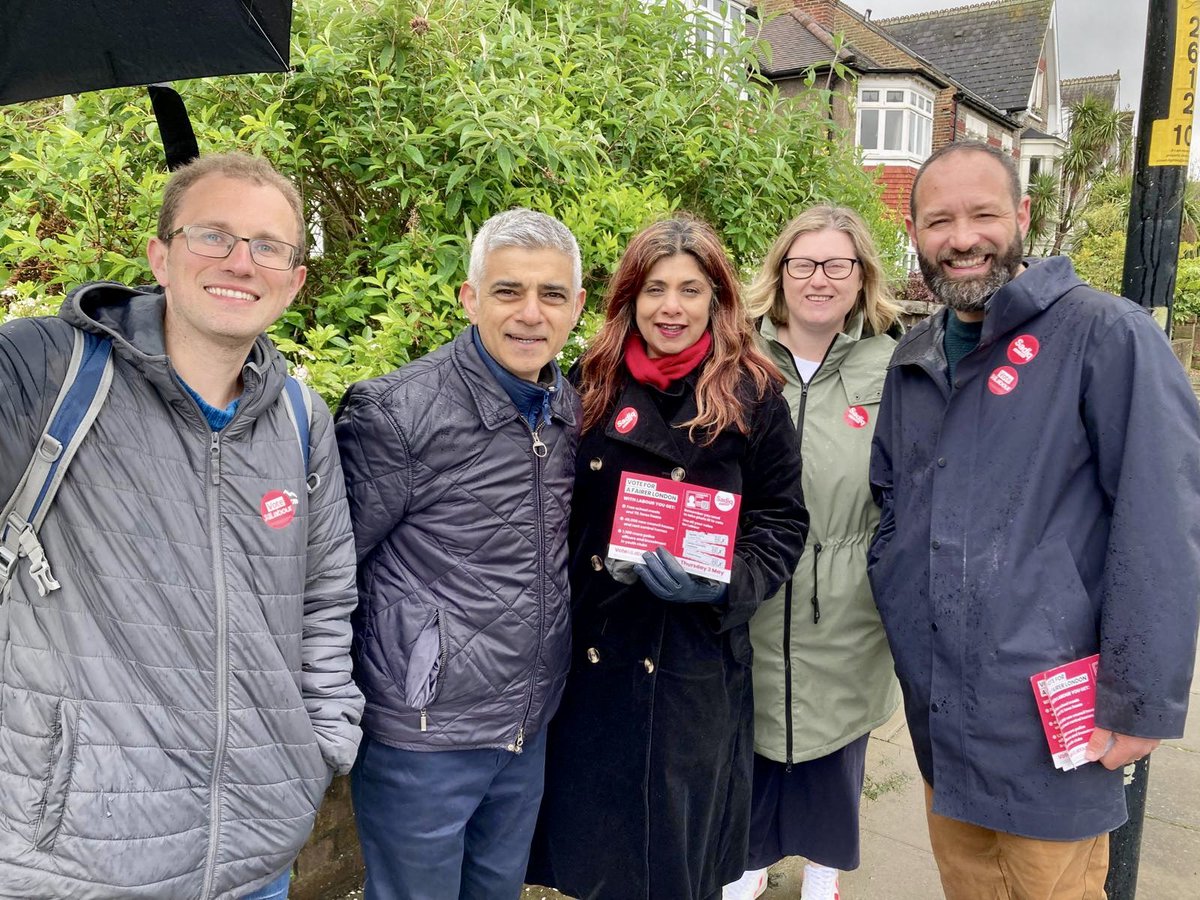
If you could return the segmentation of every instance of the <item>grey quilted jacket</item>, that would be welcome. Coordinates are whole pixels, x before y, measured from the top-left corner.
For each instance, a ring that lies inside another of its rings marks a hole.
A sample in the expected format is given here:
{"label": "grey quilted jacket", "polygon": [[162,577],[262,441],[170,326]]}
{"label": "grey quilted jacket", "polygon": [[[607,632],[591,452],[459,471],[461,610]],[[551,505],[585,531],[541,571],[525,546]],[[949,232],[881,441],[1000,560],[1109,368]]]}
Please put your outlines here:
{"label": "grey quilted jacket", "polygon": [[566,572],[566,536],[578,434],[579,400],[565,379],[553,398],[551,423],[538,428],[545,455],[535,453],[534,435],[474,347],[470,327],[448,345],[392,373],[351,386],[339,410],[337,427],[357,544],[361,604],[354,618],[355,676],[367,699],[363,725],[368,736],[395,747],[420,750],[498,748],[518,752],[524,740],[541,730],[558,706],[569,661],[569,591]]}
{"label": "grey quilted jacket", "polygon": [[[265,338],[259,337],[242,373],[246,390],[233,422],[213,435],[196,404],[177,383],[162,344],[162,294],[140,294],[117,285],[89,285],[71,294],[58,319],[17,320],[0,327],[0,501],[12,493],[47,417],[71,355],[72,325],[113,336],[115,369],[110,395],[73,462],[40,533],[60,589],[41,599],[23,563],[0,610],[0,898],[203,900],[237,897],[264,884],[289,864],[305,841],[332,771],[347,771],[356,753],[362,700],[349,675],[350,613],[355,603],[351,530],[328,410],[314,401],[310,467],[321,483],[307,494],[302,454],[281,393],[286,364]],[[263,516],[265,494],[288,490],[298,499],[294,516],[284,527],[270,527]]]}

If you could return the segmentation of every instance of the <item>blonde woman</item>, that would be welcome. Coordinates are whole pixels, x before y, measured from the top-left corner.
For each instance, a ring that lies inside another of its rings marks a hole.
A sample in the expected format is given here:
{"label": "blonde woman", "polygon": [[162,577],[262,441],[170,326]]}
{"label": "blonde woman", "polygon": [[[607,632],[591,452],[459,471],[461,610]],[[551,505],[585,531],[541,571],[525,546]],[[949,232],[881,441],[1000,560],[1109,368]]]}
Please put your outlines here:
{"label": "blonde woman", "polygon": [[838,872],[859,866],[858,812],[869,732],[889,718],[899,702],[891,658],[867,578],[866,553],[879,516],[868,482],[869,451],[886,368],[896,342],[886,333],[896,326],[898,309],[888,294],[877,250],[860,216],[845,207],[819,206],[806,211],[788,224],[773,245],[746,297],[749,314],[761,318],[760,335],[764,347],[786,377],[784,390],[801,443],[802,471],[798,472],[811,518],[809,540],[792,579],[760,608],[751,623],[755,709],[755,756],[748,873],[725,890],[725,897],[749,900],[765,888],[767,867],[785,856],[806,857],[802,900],[833,900],[838,897]]}

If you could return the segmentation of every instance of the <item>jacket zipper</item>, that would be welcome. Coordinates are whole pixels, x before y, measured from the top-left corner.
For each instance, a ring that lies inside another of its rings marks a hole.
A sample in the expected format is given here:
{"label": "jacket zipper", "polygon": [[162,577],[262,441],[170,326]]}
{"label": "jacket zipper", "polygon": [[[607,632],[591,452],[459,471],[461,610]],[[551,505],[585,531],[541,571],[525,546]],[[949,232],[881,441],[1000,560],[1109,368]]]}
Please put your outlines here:
{"label": "jacket zipper", "polygon": [[[785,771],[790,773],[793,765],[793,695],[791,653],[791,633],[793,605],[793,580],[788,577],[785,589],[783,648],[785,684],[785,726],[786,744]],[[802,439],[809,382],[800,379],[798,367],[795,372],[801,383],[801,398],[797,418],[797,442],[802,446]]]}
{"label": "jacket zipper", "polygon": [[793,585],[790,577],[785,584],[784,618],[783,635],[783,654],[785,693],[785,728],[786,742],[785,771],[791,773],[793,760],[792,680],[792,669],[790,653],[791,631],[791,617]]}
{"label": "jacket zipper", "polygon": [[213,568],[216,615],[216,667],[214,675],[216,698],[217,728],[211,776],[209,805],[210,833],[201,898],[212,897],[221,825],[221,798],[220,781],[223,768],[228,731],[228,614],[220,524],[221,445],[220,432],[212,432],[209,451],[209,529],[212,536]]}
{"label": "jacket zipper", "polygon": [[529,427],[527,420],[523,420],[530,431],[532,440],[534,487],[534,507],[538,514],[534,516],[537,548],[538,610],[539,614],[537,643],[532,670],[530,676],[524,713],[519,724],[515,741],[511,748],[517,755],[522,753],[525,740],[525,729],[531,712],[537,673],[540,664],[545,625],[545,562],[544,517],[540,514],[542,509],[542,461],[548,454],[548,447],[541,439],[540,432],[549,420],[548,410],[536,428]]}
{"label": "jacket zipper", "polygon": [[[439,648],[439,674],[439,683],[430,702],[436,699],[436,695],[440,689],[440,678],[445,674],[448,655],[448,646],[443,633],[444,625],[444,619],[440,612],[438,618]],[[419,727],[421,732],[426,732],[428,725],[428,711],[426,706],[419,710]]]}

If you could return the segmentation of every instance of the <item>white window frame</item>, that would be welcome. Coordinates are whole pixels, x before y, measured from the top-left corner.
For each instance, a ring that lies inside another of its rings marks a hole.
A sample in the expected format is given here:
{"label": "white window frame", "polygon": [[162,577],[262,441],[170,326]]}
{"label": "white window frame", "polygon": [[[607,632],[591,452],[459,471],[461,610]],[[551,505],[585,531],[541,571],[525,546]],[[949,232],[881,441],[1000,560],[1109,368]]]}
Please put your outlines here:
{"label": "white window frame", "polygon": [[[907,163],[918,166],[931,154],[935,93],[923,83],[912,79],[861,79],[858,84],[855,117],[855,143],[862,151],[865,165]],[[874,147],[864,146],[864,135],[870,120],[875,121]],[[888,138],[898,136],[898,146],[887,147]]]}
{"label": "white window frame", "polygon": [[973,138],[985,142],[988,140],[988,134],[989,130],[987,120],[964,109],[964,117],[965,131],[968,138]]}
{"label": "white window frame", "polygon": [[745,23],[748,0],[690,0],[697,13],[698,39],[710,55],[721,45],[731,43],[740,39],[745,33]]}
{"label": "white window frame", "polygon": [[1011,154],[1013,149],[1014,143],[1012,135],[1005,131],[1001,136],[1001,147],[1004,152]]}

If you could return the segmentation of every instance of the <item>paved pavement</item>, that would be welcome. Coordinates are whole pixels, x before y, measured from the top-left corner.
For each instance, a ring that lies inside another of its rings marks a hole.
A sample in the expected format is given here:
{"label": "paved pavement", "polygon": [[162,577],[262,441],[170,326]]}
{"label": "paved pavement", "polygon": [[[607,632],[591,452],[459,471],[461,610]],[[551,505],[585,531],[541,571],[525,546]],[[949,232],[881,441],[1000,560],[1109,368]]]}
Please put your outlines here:
{"label": "paved pavement", "polygon": [[[858,870],[841,875],[842,900],[936,900],[943,896],[929,844],[925,819],[923,789],[902,714],[898,715],[872,735],[868,750],[867,788],[862,807],[862,864]],[[1151,757],[1148,797],[1138,881],[1138,897],[1142,900],[1196,900],[1200,895],[1200,662],[1192,686],[1189,720],[1184,738],[1164,743]],[[764,900],[798,900],[803,860],[787,859],[773,867]]]}

